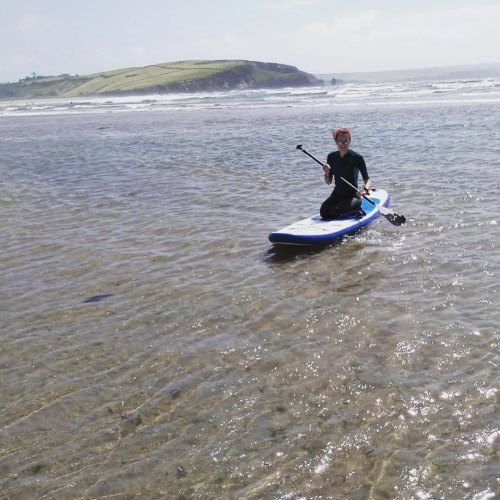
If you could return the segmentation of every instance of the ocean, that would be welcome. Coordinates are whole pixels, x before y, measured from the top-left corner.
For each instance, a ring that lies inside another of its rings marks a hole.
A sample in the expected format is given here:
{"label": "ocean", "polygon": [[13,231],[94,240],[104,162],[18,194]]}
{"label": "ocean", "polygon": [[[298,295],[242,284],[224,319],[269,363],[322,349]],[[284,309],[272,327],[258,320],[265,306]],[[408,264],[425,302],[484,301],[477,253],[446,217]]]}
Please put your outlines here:
{"label": "ocean", "polygon": [[[133,499],[491,499],[500,497],[499,362],[499,263],[500,79],[347,84],[314,88],[186,94],[0,102],[0,217],[2,274],[0,293],[0,499]],[[390,192],[392,209],[408,220],[397,228],[381,217],[367,227],[324,248],[304,247],[281,249],[268,242],[269,232],[316,213],[329,192],[320,167],[295,148],[298,143],[322,160],[335,149],[330,130],[343,125],[352,129],[352,149],[364,155],[373,184]]]}

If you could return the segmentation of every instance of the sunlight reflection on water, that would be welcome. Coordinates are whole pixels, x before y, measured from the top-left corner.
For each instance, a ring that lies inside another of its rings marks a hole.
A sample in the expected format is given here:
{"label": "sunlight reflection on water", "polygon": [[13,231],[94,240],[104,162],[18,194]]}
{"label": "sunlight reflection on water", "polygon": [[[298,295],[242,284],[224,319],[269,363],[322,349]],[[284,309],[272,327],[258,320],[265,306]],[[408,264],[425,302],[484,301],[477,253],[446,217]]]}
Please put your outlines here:
{"label": "sunlight reflection on water", "polygon": [[[498,288],[494,280],[498,263],[496,200],[483,194],[483,181],[500,158],[489,146],[498,134],[499,109],[471,104],[464,106],[377,109],[227,110],[172,114],[166,113],[13,118],[0,122],[3,151],[0,224],[2,228],[3,258],[1,375],[2,379],[1,486],[5,494],[70,497],[133,494],[156,496],[279,498],[325,496],[424,497],[449,495],[488,497],[497,487],[493,464],[499,441],[495,413],[498,354]],[[353,124],[355,148],[365,155],[374,182],[390,191],[394,206],[408,218],[408,225],[396,229],[381,218],[364,230],[324,249],[277,250],[267,242],[267,232],[313,213],[328,192],[317,169],[293,150],[298,139],[325,156],[332,146],[328,130],[337,122]],[[27,132],[38,140],[17,146]],[[470,150],[470,122],[474,121],[474,148]],[[442,155],[451,143],[453,163]],[[380,144],[380,128],[389,139]]]}

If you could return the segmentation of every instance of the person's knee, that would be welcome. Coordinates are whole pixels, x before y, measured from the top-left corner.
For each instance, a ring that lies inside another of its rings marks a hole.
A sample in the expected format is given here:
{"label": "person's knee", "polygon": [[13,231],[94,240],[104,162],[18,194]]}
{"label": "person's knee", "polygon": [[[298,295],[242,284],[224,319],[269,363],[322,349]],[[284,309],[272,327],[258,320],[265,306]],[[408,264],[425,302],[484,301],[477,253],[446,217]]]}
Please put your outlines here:
{"label": "person's knee", "polygon": [[323,203],[323,204],[320,209],[320,216],[324,219],[333,219],[337,217],[338,217],[339,213],[338,207],[337,206],[330,203]]}
{"label": "person's knee", "polygon": [[329,217],[329,212],[328,207],[326,203],[323,203],[320,208],[320,214],[321,218],[326,219],[330,218]]}
{"label": "person's knee", "polygon": [[351,202],[351,209],[353,210],[357,210],[361,208],[362,200],[359,198],[353,198]]}

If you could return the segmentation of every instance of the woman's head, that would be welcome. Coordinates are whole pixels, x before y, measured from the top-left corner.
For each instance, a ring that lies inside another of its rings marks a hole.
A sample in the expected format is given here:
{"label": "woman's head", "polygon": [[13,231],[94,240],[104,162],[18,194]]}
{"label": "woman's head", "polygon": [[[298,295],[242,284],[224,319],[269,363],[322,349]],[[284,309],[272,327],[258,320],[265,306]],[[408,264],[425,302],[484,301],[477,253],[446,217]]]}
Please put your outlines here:
{"label": "woman's head", "polygon": [[351,141],[351,135],[349,129],[345,128],[341,128],[332,131],[332,135],[336,143],[338,149],[342,158],[346,154],[349,148]]}
{"label": "woman's head", "polygon": [[332,135],[335,141],[337,142],[338,138],[340,137],[343,139],[347,138],[350,142],[351,138],[350,130],[347,128],[338,128],[340,129],[336,129],[332,130]]}

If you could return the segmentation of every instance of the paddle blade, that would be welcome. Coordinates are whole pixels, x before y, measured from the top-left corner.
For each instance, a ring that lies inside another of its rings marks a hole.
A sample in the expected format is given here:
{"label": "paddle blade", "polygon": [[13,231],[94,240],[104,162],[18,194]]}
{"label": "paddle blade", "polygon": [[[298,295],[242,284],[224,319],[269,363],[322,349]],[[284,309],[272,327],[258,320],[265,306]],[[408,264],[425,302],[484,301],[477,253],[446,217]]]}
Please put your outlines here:
{"label": "paddle blade", "polygon": [[382,215],[392,224],[396,226],[399,226],[406,223],[406,218],[402,215],[400,215],[392,212],[390,213],[383,213]]}

